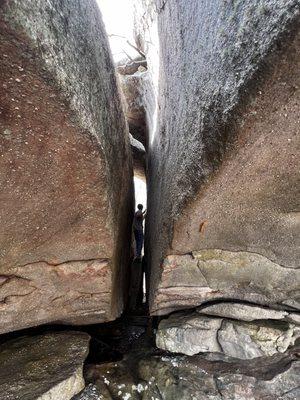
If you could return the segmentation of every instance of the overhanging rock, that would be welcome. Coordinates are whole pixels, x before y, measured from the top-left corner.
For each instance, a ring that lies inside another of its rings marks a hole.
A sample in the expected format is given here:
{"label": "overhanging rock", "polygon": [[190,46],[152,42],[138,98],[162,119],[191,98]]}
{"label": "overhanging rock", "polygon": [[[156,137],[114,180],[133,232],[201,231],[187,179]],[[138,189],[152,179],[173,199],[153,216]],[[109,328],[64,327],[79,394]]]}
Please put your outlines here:
{"label": "overhanging rock", "polygon": [[122,311],[126,268],[129,257],[130,220],[132,209],[132,165],[126,125],[107,40],[99,10],[94,1],[42,1],[15,0],[0,2],[1,49],[0,78],[1,82],[0,127],[0,180],[1,184],[0,209],[0,331],[3,332],[54,321],[83,324],[106,321],[116,318]]}

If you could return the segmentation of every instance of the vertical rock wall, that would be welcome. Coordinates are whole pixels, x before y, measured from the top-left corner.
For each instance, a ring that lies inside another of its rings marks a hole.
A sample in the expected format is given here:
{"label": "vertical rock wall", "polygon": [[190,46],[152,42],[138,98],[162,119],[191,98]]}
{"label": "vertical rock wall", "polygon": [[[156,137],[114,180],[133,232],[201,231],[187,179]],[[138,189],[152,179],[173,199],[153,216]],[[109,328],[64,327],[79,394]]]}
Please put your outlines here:
{"label": "vertical rock wall", "polygon": [[0,72],[0,183],[0,307],[1,333],[47,322],[87,323],[100,322],[116,318],[123,308],[123,290],[129,256],[131,217],[133,203],[131,158],[128,140],[128,132],[122,109],[112,61],[100,13],[95,2],[91,0],[60,1],[56,0],[42,1],[15,0],[0,2],[1,55]]}
{"label": "vertical rock wall", "polygon": [[[300,83],[299,2],[294,0],[279,2],[272,0],[216,1],[169,0],[165,1],[148,1],[137,18],[137,37],[143,41],[148,63],[157,91],[156,113],[153,117],[155,125],[150,136],[147,247],[151,271],[151,313],[163,314],[178,308],[192,307],[206,301],[220,299],[243,300],[266,305],[298,307],[297,302],[299,246],[299,158],[296,154],[299,149],[299,87]],[[151,29],[158,29],[158,44],[149,42],[147,38]]]}

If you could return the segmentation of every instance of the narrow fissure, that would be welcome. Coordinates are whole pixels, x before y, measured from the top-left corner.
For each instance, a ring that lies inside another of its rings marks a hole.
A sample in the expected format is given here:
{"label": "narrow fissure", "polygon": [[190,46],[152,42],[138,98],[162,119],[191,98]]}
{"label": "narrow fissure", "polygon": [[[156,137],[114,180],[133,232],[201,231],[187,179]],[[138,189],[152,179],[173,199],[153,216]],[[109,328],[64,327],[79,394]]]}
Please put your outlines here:
{"label": "narrow fissure", "polygon": [[[149,136],[149,132],[147,122],[146,111],[143,102],[143,82],[147,73],[147,61],[143,52],[136,42],[136,38],[133,38],[133,31],[128,14],[116,25],[116,16],[110,3],[100,1],[100,6],[102,10],[116,69],[116,72],[122,94],[124,110],[129,132],[129,140],[131,149],[133,164],[133,173],[135,205],[132,234],[132,260],[129,273],[130,277],[129,281],[128,304],[125,312],[131,315],[138,314],[148,314],[148,300],[147,287],[149,286],[146,280],[149,275],[146,270],[147,261],[144,250],[145,239],[145,226],[147,215],[147,155]],[[128,17],[128,21],[124,18]]]}
{"label": "narrow fissure", "polygon": [[[231,399],[299,397],[299,365],[300,315],[294,234],[296,223],[295,133],[297,128],[294,116],[299,112],[299,42],[296,0],[289,7],[262,0],[225,2],[110,0],[66,2],[49,0],[30,16],[22,1],[13,0],[11,8],[0,4],[0,27],[3,32],[0,84],[4,101],[0,105],[0,147],[3,152],[3,209],[0,220],[7,231],[2,237],[0,287],[0,327],[4,333],[0,335],[0,383],[4,389],[3,400],[37,400],[45,395],[57,400],[196,400],[207,396],[213,400]],[[110,221],[110,211],[121,217]],[[59,207],[65,211],[56,216]],[[97,4],[102,12],[104,28]]]}

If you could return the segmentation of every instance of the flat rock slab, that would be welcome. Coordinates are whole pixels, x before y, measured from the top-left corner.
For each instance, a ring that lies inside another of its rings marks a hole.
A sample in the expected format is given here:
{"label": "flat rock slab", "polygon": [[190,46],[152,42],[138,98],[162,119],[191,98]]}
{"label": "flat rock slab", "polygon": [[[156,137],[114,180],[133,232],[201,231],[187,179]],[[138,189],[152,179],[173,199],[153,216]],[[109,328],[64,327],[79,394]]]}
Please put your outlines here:
{"label": "flat rock slab", "polygon": [[89,347],[89,335],[78,332],[66,332],[62,333],[49,333],[44,335],[29,337],[24,337],[4,343],[0,347],[0,386],[1,400],[69,400],[84,388],[84,381],[82,373],[84,361],[88,353]]}

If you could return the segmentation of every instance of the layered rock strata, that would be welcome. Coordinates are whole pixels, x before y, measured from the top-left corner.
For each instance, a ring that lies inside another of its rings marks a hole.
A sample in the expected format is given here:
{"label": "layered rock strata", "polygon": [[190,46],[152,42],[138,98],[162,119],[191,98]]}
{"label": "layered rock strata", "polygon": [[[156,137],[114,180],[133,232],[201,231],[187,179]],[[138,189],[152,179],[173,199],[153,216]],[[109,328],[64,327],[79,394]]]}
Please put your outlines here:
{"label": "layered rock strata", "polygon": [[95,1],[42,1],[15,0],[0,2],[1,53],[0,74],[1,101],[0,108],[0,181],[1,186],[0,203],[0,333],[53,321],[85,324],[115,319],[122,311],[126,271],[129,255],[132,203],[132,169],[128,133],[108,44],[100,13]]}
{"label": "layered rock strata", "polygon": [[89,343],[89,337],[86,333],[72,332],[62,332],[60,333],[50,333],[43,335],[31,337],[24,337],[3,343],[0,347],[0,359],[1,363],[0,374],[0,378],[1,400],[43,400],[58,399],[69,400],[83,389],[85,385],[83,377],[83,363],[88,353]]}
{"label": "layered rock strata", "polygon": [[300,273],[299,269],[288,268],[273,262],[261,255],[248,252],[236,252],[220,250],[202,250],[188,255],[170,255],[165,258],[162,267],[162,276],[155,293],[155,301],[152,306],[152,312],[159,314],[165,314],[177,308],[189,308],[213,300],[226,299],[248,301],[254,303],[284,308],[299,309],[299,291]]}
{"label": "layered rock strata", "polygon": [[[151,314],[161,315],[177,309],[196,306],[208,301],[225,299],[238,300],[284,308],[299,308],[299,227],[299,158],[296,153],[299,148],[299,107],[300,69],[299,2],[295,0],[280,2],[265,0],[223,2],[170,0],[165,2],[152,0],[136,7],[138,14],[136,20],[137,38],[141,41],[156,92],[156,112],[152,114],[153,128],[150,132],[148,193],[147,254],[151,270]],[[158,42],[150,40],[153,30],[157,31]]]}
{"label": "layered rock strata", "polygon": [[203,316],[196,312],[186,313],[173,313],[169,318],[165,319],[160,322],[156,338],[156,343],[158,347],[175,353],[181,353],[189,355],[193,355],[201,352],[222,353],[228,356],[241,359],[249,359],[266,356],[271,356],[277,353],[283,353],[290,347],[294,345],[296,340],[300,337],[300,327],[294,324],[270,319],[261,321],[243,322],[237,320],[217,317]]}

